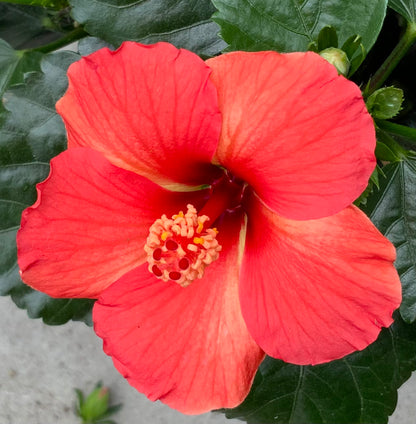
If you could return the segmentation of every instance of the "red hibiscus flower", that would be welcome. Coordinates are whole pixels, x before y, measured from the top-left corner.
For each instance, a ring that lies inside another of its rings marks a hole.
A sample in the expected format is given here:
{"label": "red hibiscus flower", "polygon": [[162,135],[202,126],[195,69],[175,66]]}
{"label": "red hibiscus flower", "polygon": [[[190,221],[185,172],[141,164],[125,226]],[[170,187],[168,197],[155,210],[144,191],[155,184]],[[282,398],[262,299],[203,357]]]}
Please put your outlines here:
{"label": "red hibiscus flower", "polygon": [[234,52],[203,62],[198,56],[164,43],[148,46],[127,42],[116,52],[103,49],[70,66],[68,91],[56,106],[68,131],[68,150],[52,160],[50,177],[38,186],[38,201],[24,212],[18,236],[18,254],[22,278],[27,284],[54,297],[98,298],[93,311],[95,331],[104,341],[104,349],[131,384],[153,400],[158,399],[185,413],[198,413],[221,407],[235,407],[245,398],[264,353],[297,364],[315,364],[339,358],[374,342],[382,326],[390,326],[392,311],[399,306],[402,290],[394,267],[395,249],[351,202],[362,192],[375,165],[373,124],[357,86],[337,74],[334,67],[314,53]]}

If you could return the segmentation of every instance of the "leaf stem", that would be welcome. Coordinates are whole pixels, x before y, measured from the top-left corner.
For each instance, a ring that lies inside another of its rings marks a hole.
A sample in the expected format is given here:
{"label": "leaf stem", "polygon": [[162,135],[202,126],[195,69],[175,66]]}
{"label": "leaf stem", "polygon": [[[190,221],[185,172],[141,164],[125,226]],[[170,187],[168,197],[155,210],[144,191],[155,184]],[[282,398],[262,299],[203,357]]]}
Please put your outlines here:
{"label": "leaf stem", "polygon": [[29,51],[34,52],[49,53],[74,42],[89,35],[82,27],[78,27],[61,38],[53,42],[43,46],[26,50]]}
{"label": "leaf stem", "polygon": [[416,41],[416,22],[408,22],[405,33],[404,33],[399,42],[391,53],[384,62],[371,79],[369,85],[368,93],[370,94],[382,86],[391,73],[410,48]]}
{"label": "leaf stem", "polygon": [[408,140],[413,142],[416,143],[416,129],[411,127],[406,126],[390,122],[383,120],[376,120],[376,123],[378,127],[392,134],[404,137]]}

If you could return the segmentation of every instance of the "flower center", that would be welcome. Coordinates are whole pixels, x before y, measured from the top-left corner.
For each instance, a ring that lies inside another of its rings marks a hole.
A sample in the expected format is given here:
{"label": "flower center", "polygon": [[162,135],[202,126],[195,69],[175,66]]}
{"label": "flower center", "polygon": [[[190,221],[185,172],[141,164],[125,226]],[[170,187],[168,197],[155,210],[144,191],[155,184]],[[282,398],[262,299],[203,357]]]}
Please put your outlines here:
{"label": "flower center", "polygon": [[215,228],[210,227],[225,211],[234,209],[240,206],[246,184],[233,178],[228,174],[224,173],[222,177],[212,184],[209,199],[198,215],[193,205],[188,204],[186,214],[181,211],[170,218],[164,215],[153,223],[149,230],[149,234],[144,249],[147,254],[148,268],[150,272],[163,281],[173,281],[184,287],[188,286],[195,279],[202,278],[206,267],[218,258],[221,247],[216,239],[218,232]]}
{"label": "flower center", "polygon": [[189,204],[185,215],[182,211],[170,219],[164,215],[151,226],[145,247],[150,272],[163,281],[174,281],[183,287],[188,286],[195,278],[202,278],[205,268],[219,257],[221,247],[216,239],[217,232],[215,228],[204,229],[204,225],[209,219],[207,215],[198,216],[195,208]]}

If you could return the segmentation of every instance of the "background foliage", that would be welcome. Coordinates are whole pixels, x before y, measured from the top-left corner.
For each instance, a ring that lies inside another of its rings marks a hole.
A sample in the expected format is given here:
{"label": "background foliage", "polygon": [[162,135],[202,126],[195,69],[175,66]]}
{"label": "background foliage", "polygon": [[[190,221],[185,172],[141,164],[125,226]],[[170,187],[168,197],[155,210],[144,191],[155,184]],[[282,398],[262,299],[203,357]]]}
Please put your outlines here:
{"label": "background foliage", "polygon": [[[378,142],[376,151],[378,166],[366,190],[357,202],[380,230],[395,244],[397,251],[396,265],[403,285],[403,303],[391,328],[383,330],[377,341],[364,350],[327,364],[316,366],[298,366],[267,358],[260,367],[251,392],[243,404],[233,410],[224,411],[228,417],[237,417],[249,423],[386,423],[396,405],[398,388],[416,367],[416,157],[413,151],[416,141],[416,81],[407,70],[415,66],[416,0],[286,0],[148,0],[136,1],[96,0],[92,2],[77,0],[17,0],[0,4],[0,186],[0,295],[8,295],[33,318],[42,318],[46,324],[62,324],[73,318],[90,324],[91,300],[53,299],[26,286],[20,281],[16,259],[15,235],[19,226],[21,212],[36,200],[36,184],[47,176],[51,158],[66,148],[65,129],[53,106],[67,88],[66,70],[71,63],[103,46],[118,47],[123,40],[151,43],[162,40],[192,50],[204,58],[234,50],[321,51],[329,47],[342,47],[352,65],[347,75],[361,87],[369,109],[375,119]],[[78,40],[78,53],[56,50]]]}

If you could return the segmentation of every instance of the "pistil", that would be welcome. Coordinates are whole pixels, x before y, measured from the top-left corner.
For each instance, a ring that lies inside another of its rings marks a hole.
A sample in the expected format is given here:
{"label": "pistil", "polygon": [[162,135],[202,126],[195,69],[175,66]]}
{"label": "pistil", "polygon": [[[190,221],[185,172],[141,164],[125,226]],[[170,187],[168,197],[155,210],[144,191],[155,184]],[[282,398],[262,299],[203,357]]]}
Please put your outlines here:
{"label": "pistil", "polygon": [[244,182],[227,173],[225,173],[222,178],[214,183],[211,188],[211,193],[207,202],[201,210],[200,215],[207,215],[210,219],[210,225],[213,225],[218,218],[227,210],[232,210],[240,206],[246,186]]}

